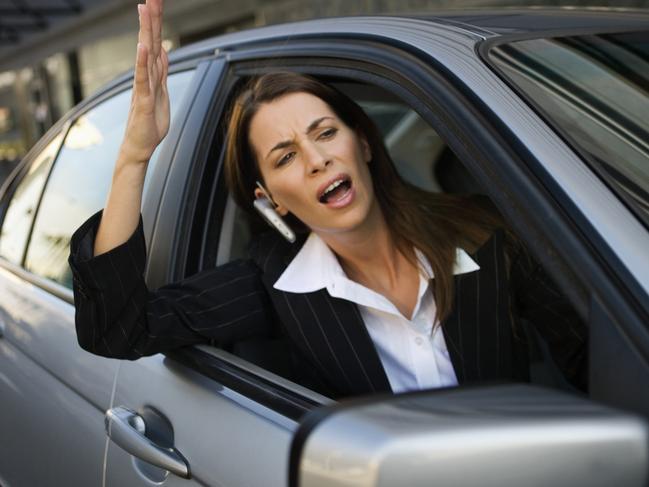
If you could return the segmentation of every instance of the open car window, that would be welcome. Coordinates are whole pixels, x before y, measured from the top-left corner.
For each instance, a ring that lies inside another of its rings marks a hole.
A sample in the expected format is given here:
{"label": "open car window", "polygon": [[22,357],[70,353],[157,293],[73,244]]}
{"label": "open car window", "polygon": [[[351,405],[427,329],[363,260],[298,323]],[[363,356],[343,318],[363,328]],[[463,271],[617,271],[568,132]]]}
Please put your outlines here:
{"label": "open car window", "polygon": [[[413,108],[386,90],[377,86],[351,82],[340,82],[332,84],[361,106],[379,129],[384,137],[385,144],[399,174],[406,182],[430,192],[460,193],[469,194],[484,194],[484,190],[465,168],[459,159],[442,138]],[[238,258],[245,258],[253,233],[267,227],[261,227],[243,210],[230,201],[227,206],[224,224],[224,234],[231,236],[219,242],[218,265]]]}
{"label": "open car window", "polygon": [[[409,105],[383,88],[363,83],[350,81],[334,83],[337,87],[360,105],[381,131],[387,148],[399,174],[406,182],[432,193],[486,194],[484,188],[475,180],[438,132]],[[247,259],[249,245],[256,235],[269,230],[268,226],[257,216],[238,207],[230,197],[226,203],[217,254],[217,265],[236,259]],[[521,322],[529,338],[530,374],[533,382],[560,388],[572,389],[550,357],[550,351],[541,336],[527,322]],[[288,368],[284,365],[279,365],[273,360],[286,354],[285,345],[279,339],[238,344],[230,351],[251,362],[280,375]]]}

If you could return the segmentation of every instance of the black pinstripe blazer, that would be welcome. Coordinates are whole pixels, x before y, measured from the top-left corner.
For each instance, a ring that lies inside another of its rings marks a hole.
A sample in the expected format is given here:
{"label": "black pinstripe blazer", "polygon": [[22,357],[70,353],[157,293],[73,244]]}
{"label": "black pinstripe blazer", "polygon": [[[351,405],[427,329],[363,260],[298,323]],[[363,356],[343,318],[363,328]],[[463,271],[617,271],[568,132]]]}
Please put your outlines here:
{"label": "black pinstripe blazer", "polygon": [[[257,240],[251,250],[251,259],[235,261],[150,292],[143,281],[145,247],[141,224],[128,242],[105,254],[91,258],[95,232],[101,215],[100,211],[83,224],[72,236],[70,262],[73,273],[77,334],[80,345],[86,350],[108,357],[134,359],[186,345],[206,342],[227,348],[253,342],[284,344],[288,366],[282,373],[290,378],[332,397],[391,391],[386,374],[356,305],[346,300],[331,297],[325,289],[310,293],[298,294],[276,290],[273,285],[301,247],[300,242],[292,245],[271,233]],[[535,262],[522,249],[506,260],[505,255],[505,232],[498,231],[472,256],[481,270],[455,276],[455,306],[441,326],[459,384],[501,380],[527,381],[529,377],[528,347],[520,320],[527,319],[546,340],[555,360],[568,379],[581,389],[586,387],[587,331],[570,306]]]}

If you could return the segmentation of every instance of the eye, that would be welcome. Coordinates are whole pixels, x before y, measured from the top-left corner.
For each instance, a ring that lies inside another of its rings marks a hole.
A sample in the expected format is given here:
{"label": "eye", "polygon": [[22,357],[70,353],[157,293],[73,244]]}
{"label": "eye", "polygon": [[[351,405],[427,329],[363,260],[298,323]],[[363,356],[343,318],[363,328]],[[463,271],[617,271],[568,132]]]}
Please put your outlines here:
{"label": "eye", "polygon": [[296,152],[288,152],[277,161],[276,165],[277,167],[282,166],[287,163],[294,157],[295,153]]}
{"label": "eye", "polygon": [[329,128],[320,133],[318,137],[319,140],[325,139],[324,140],[332,138],[337,132],[337,128]]}

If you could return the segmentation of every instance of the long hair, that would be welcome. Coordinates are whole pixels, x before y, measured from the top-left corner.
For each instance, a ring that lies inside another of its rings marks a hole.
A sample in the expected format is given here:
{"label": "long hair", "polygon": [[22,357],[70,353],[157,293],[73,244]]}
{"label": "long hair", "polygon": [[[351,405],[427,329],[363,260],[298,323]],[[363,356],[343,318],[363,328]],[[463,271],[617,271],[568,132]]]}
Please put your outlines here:
{"label": "long hair", "polygon": [[[309,76],[290,72],[274,72],[252,79],[237,97],[231,109],[227,137],[225,168],[226,182],[236,202],[244,208],[252,208],[255,180],[263,181],[249,138],[250,123],[260,106],[288,94],[301,92],[313,95],[324,101],[347,126],[363,134],[371,147],[372,159],[369,165],[375,195],[388,226],[390,234],[400,252],[416,266],[412,249],[418,248],[429,261],[434,275],[433,288],[437,311],[436,319],[442,321],[452,309],[454,289],[453,270],[457,246],[471,252],[475,250],[503,223],[496,213],[484,207],[473,198],[455,195],[429,193],[404,182],[397,172],[384,144],[381,133],[360,106],[336,89]],[[293,226],[300,222],[290,221]]]}

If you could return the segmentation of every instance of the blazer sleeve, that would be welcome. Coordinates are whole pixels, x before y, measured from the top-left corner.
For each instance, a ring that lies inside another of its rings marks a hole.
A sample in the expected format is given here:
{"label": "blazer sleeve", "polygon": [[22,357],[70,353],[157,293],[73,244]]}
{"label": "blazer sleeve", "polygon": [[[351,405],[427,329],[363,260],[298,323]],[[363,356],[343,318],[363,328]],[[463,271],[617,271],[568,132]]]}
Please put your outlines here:
{"label": "blazer sleeve", "polygon": [[137,229],[126,242],[106,253],[93,257],[94,238],[103,212],[99,211],[84,223],[72,236],[69,262],[72,270],[76,328],[79,344],[86,350],[102,356],[131,360],[191,344],[210,343],[221,346],[255,336],[265,336],[270,330],[269,315],[270,303],[261,281],[258,267],[250,260],[240,260],[201,272],[187,279],[150,291],[147,287],[143,277],[146,258],[146,250],[141,217]]}
{"label": "blazer sleeve", "polygon": [[551,354],[557,365],[569,382],[582,391],[587,391],[588,373],[588,329],[571,305],[540,266],[525,249],[518,245],[511,261],[511,282],[515,308],[519,316],[531,323],[547,343]]}

